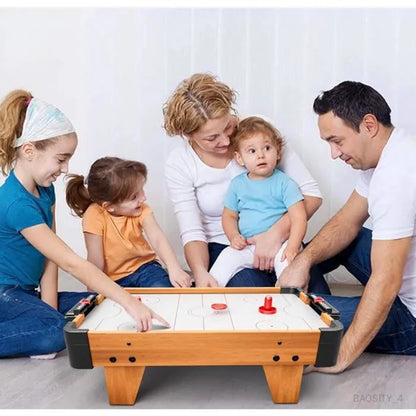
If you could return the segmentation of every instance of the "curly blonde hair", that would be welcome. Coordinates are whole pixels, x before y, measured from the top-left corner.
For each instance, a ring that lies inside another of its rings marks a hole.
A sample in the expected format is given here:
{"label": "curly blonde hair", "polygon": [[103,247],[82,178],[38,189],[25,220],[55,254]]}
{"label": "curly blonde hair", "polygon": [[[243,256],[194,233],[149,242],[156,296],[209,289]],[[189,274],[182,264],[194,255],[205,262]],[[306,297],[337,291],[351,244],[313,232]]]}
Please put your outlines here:
{"label": "curly blonde hair", "polygon": [[215,76],[207,73],[197,73],[182,81],[175,90],[163,107],[164,123],[164,128],[169,136],[180,135],[190,135],[195,132],[210,119],[218,118],[231,113],[238,114],[233,107],[236,99],[236,92],[223,83],[218,81]]}
{"label": "curly blonde hair", "polygon": [[231,147],[234,152],[238,152],[240,143],[244,140],[251,137],[257,133],[262,133],[271,139],[278,152],[279,156],[277,160],[277,164],[281,161],[282,150],[285,142],[281,134],[273,125],[262,118],[256,116],[252,116],[244,119],[239,122],[238,126],[231,137]]}
{"label": "curly blonde hair", "polygon": [[30,92],[23,90],[14,90],[8,94],[0,105],[0,165],[3,175],[7,176],[13,166],[16,156],[15,140],[21,136],[27,108],[30,101],[33,97]]}

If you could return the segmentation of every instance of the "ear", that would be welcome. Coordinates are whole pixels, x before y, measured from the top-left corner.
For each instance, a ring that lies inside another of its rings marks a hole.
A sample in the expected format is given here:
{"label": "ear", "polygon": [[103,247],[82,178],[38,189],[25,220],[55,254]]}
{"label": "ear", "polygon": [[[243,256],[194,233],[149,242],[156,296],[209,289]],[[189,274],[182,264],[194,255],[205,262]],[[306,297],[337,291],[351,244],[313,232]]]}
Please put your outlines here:
{"label": "ear", "polygon": [[28,143],[24,143],[21,148],[21,154],[26,160],[31,161],[32,161],[35,155],[36,149],[33,143],[31,142],[26,142]]}
{"label": "ear", "polygon": [[281,146],[278,150],[277,148],[277,155],[276,162],[276,166],[280,163],[282,155],[282,149]]}
{"label": "ear", "polygon": [[361,129],[372,138],[372,137],[376,136],[379,130],[379,123],[376,117],[372,114],[366,114],[363,118],[361,125]]}
{"label": "ear", "polygon": [[101,205],[103,209],[104,209],[110,213],[114,212],[114,208],[110,202],[103,202],[105,203],[101,203],[103,204]]}
{"label": "ear", "polygon": [[244,167],[245,166],[240,154],[238,151],[235,151],[234,153],[234,157],[239,165],[240,165]]}

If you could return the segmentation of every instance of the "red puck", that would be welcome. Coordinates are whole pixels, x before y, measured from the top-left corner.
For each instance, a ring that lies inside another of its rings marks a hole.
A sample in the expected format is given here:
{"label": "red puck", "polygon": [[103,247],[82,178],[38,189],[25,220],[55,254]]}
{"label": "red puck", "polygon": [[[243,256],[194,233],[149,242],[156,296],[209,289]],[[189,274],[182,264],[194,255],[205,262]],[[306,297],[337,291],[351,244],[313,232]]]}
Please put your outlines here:
{"label": "red puck", "polygon": [[223,310],[227,309],[227,305],[223,303],[213,303],[211,306],[212,309],[217,310]]}

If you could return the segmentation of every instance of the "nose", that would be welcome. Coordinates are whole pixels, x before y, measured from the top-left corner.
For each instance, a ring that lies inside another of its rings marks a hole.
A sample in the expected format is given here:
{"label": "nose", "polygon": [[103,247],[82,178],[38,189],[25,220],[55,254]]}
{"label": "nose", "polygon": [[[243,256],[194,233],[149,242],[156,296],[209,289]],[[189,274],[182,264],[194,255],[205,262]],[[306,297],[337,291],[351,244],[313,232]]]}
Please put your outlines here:
{"label": "nose", "polygon": [[228,146],[230,143],[230,139],[229,135],[226,134],[226,133],[222,133],[224,134],[220,135],[220,144],[223,146]]}
{"label": "nose", "polygon": [[333,143],[330,143],[330,150],[332,159],[335,159],[341,156],[342,154],[342,153],[339,149],[337,145]]}
{"label": "nose", "polygon": [[68,171],[69,167],[69,163],[67,162],[63,163],[61,166],[61,170],[60,168],[61,173],[66,174]]}
{"label": "nose", "polygon": [[257,157],[260,158],[264,158],[265,154],[264,156],[264,152],[263,149],[259,149],[256,153],[257,153]]}

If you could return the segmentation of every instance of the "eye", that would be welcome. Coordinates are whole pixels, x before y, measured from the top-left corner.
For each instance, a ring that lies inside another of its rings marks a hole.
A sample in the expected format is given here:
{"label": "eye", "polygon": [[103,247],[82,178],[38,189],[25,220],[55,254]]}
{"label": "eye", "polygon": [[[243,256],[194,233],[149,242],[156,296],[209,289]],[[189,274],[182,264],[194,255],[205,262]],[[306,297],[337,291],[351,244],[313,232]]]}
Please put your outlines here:
{"label": "eye", "polygon": [[251,148],[249,149],[248,150],[249,155],[250,154],[254,154],[255,153],[255,149]]}
{"label": "eye", "polygon": [[207,140],[205,141],[211,142],[215,140],[218,136],[219,135],[213,135],[215,136],[210,136],[204,139]]}
{"label": "eye", "polygon": [[266,145],[265,148],[266,151],[268,151],[272,148],[271,147],[270,145]]}

